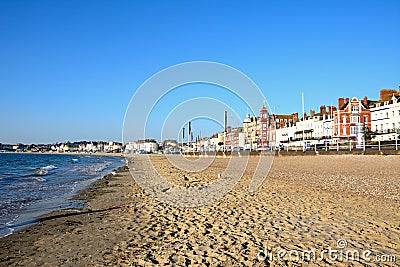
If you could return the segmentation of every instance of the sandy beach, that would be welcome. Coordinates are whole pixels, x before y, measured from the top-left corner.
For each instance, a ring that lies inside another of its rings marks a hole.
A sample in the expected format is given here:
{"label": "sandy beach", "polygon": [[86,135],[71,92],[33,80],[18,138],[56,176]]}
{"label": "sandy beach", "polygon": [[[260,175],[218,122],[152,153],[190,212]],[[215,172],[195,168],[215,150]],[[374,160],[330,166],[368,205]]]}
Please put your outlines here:
{"label": "sandy beach", "polygon": [[[321,156],[305,156],[275,157],[269,174],[259,189],[252,195],[247,190],[258,160],[255,156],[251,158],[244,175],[232,191],[220,199],[208,205],[193,208],[175,207],[161,202],[147,194],[134,180],[127,168],[121,168],[116,175],[109,174],[75,197],[87,201],[87,207],[80,210],[63,210],[41,217],[38,223],[16,234],[0,239],[0,266],[212,266],[400,266],[400,156],[360,155],[325,155]],[[228,164],[229,158],[217,158],[208,169],[200,173],[185,172],[174,167],[161,155],[152,155],[151,160],[157,171],[169,180],[181,185],[190,186],[208,182],[216,178]],[[140,155],[133,158],[139,169],[145,155]],[[358,258],[343,256],[349,251],[360,254]]]}

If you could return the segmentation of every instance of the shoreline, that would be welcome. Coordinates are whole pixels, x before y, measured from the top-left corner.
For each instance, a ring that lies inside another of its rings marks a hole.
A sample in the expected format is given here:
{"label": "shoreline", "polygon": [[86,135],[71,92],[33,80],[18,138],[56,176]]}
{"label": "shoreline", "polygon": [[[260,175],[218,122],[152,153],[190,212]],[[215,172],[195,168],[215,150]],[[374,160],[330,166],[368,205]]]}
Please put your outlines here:
{"label": "shoreline", "polygon": [[[76,226],[71,219],[75,217],[82,217],[117,209],[123,208],[127,205],[117,205],[101,209],[97,209],[91,206],[91,202],[100,196],[107,193],[107,189],[102,193],[101,190],[108,187],[110,183],[128,171],[127,165],[116,168],[114,175],[113,171],[107,174],[75,193],[71,200],[78,201],[84,201],[85,204],[80,208],[56,210],[42,215],[29,222],[28,225],[18,231],[11,234],[0,239],[0,266],[21,266],[20,261],[28,259],[38,251],[34,248],[35,242],[43,236],[56,234],[62,232],[66,233]],[[33,266],[32,263],[28,265]]]}
{"label": "shoreline", "polygon": [[[99,181],[116,173],[126,166],[126,164],[121,162],[121,166],[110,169],[105,172],[101,173],[96,177],[80,181],[76,185],[71,191],[64,194],[41,200],[34,202],[22,209],[17,213],[17,217],[10,221],[0,228],[2,230],[10,231],[10,233],[0,237],[0,239],[17,234],[22,230],[30,227],[41,221],[41,217],[49,215],[55,212],[66,210],[77,210],[85,207],[87,201],[83,198],[77,198],[81,193],[94,186]],[[42,153],[12,153],[15,154],[44,154]],[[99,157],[104,156],[99,154],[92,154],[92,156]],[[119,157],[120,156],[109,154],[105,156]],[[56,154],[46,154],[49,155],[58,155]],[[68,156],[72,154],[64,154]]]}

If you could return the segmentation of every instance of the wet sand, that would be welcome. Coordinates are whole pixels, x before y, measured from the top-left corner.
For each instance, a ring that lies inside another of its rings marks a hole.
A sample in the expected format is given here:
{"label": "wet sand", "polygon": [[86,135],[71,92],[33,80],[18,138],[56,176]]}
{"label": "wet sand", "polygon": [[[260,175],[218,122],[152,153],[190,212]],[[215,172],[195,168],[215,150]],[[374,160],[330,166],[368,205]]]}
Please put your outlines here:
{"label": "wet sand", "polygon": [[[333,155],[323,156],[275,157],[270,173],[260,188],[252,195],[247,190],[258,159],[251,158],[243,177],[230,193],[209,205],[192,208],[174,207],[154,199],[138,186],[127,170],[121,170],[115,175],[109,175],[79,194],[76,198],[87,200],[87,207],[81,210],[63,210],[42,217],[40,222],[13,235],[0,239],[0,266],[187,266],[400,266],[400,156],[374,156]],[[218,173],[222,172],[229,159],[217,158],[207,170],[196,174],[175,169],[162,155],[155,155],[150,157],[157,170],[169,180],[181,185],[190,186],[215,179]],[[356,251],[361,255],[359,261],[337,257],[326,253],[321,256],[321,252],[334,250],[339,252]],[[315,251],[315,259],[300,256],[303,251]],[[136,156],[133,160],[140,164],[143,156]],[[278,257],[280,251],[282,260]]]}

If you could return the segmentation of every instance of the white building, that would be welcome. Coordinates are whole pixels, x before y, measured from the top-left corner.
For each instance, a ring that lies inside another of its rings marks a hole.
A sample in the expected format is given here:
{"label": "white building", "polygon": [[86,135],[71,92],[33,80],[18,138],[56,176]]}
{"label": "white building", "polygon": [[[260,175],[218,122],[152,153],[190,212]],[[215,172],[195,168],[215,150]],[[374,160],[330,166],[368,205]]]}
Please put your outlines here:
{"label": "white building", "polygon": [[164,154],[173,153],[179,153],[180,151],[180,149],[177,140],[169,139],[162,141],[163,152]]}
{"label": "white building", "polygon": [[134,152],[135,146],[135,142],[128,142],[125,146],[125,148],[124,153],[129,154]]}
{"label": "white building", "polygon": [[238,135],[238,144],[239,148],[244,149],[245,147],[246,141],[245,143],[246,139],[245,141],[246,134],[243,132],[239,132]]}
{"label": "white building", "polygon": [[129,153],[154,153],[158,151],[158,145],[156,141],[152,139],[148,139],[144,140],[139,140],[132,142],[127,143],[128,149],[124,149],[128,152],[129,150]]}
{"label": "white building", "polygon": [[108,142],[110,143],[103,144],[99,144],[98,147],[99,150],[108,153],[116,152],[120,152],[122,147],[121,144],[112,142]]}
{"label": "white building", "polygon": [[306,142],[311,145],[318,144],[332,143],[333,129],[333,116],[329,114],[322,114],[313,114],[313,116],[309,116],[304,120],[297,121],[294,125],[291,125],[287,127],[283,127],[276,129],[276,135],[277,145],[302,146],[304,142]]}
{"label": "white building", "polygon": [[396,135],[400,134],[396,132],[400,129],[400,97],[396,97],[393,93],[392,99],[385,101],[380,101],[370,106],[371,116],[371,131],[374,132],[374,136],[373,141],[387,141],[396,140]]}
{"label": "white building", "polygon": [[326,115],[317,116],[319,117],[318,119],[314,119],[313,127],[313,137],[318,140],[319,140],[319,144],[320,142],[326,140],[329,142],[333,141],[332,140],[333,132],[333,124],[334,126],[333,116],[325,114]]}
{"label": "white building", "polygon": [[97,152],[98,149],[97,146],[92,143],[87,143],[86,146],[85,150],[87,151],[85,152]]}
{"label": "white building", "polygon": [[218,143],[220,142],[220,138],[218,137],[219,135],[215,136],[217,137],[212,137],[209,139],[208,150],[206,151],[214,152],[218,151],[219,147]]}

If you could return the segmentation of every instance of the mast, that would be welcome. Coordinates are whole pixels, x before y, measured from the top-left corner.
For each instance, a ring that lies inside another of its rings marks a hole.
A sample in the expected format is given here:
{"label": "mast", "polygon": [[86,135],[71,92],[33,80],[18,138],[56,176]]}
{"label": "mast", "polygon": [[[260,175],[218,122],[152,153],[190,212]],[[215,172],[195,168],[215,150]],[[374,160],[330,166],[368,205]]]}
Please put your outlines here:
{"label": "mast", "polygon": [[224,140],[223,149],[224,153],[226,149],[226,142],[227,126],[227,111],[224,111]]}
{"label": "mast", "polygon": [[304,112],[304,94],[302,91],[302,113],[303,121],[303,125],[302,130],[303,128],[303,135],[302,133],[303,139],[303,145],[305,149],[305,144],[304,140],[305,142],[304,131],[304,123],[305,119]]}

